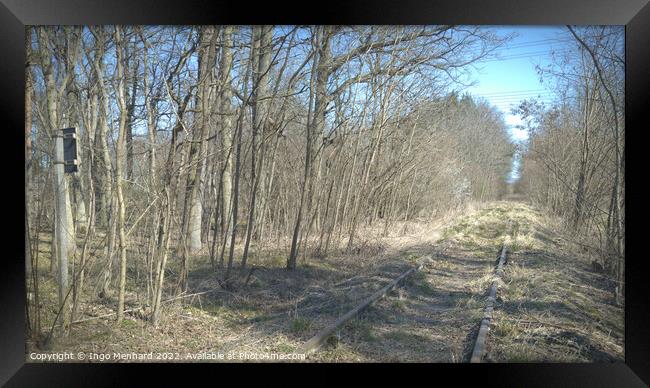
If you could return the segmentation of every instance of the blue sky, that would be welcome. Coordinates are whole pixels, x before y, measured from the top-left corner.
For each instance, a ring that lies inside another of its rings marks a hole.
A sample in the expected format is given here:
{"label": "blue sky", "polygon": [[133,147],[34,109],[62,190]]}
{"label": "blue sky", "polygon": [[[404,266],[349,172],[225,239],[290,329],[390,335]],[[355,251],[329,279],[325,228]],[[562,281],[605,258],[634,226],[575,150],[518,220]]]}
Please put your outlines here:
{"label": "blue sky", "polygon": [[547,102],[553,101],[553,94],[547,85],[542,84],[535,69],[536,64],[544,66],[550,63],[552,52],[562,52],[567,50],[570,46],[575,44],[565,26],[506,26],[502,27],[494,26],[493,30],[500,35],[515,34],[514,38],[497,50],[495,58],[491,58],[478,63],[474,72],[475,85],[463,90],[477,97],[483,97],[503,112],[512,140],[521,141],[527,139],[527,133],[513,127],[520,123],[520,118],[509,113],[511,108],[517,106],[520,101],[527,98],[535,98]]}
{"label": "blue sky", "polygon": [[[575,43],[565,26],[496,26],[491,28],[499,35],[504,36],[512,34],[513,38],[495,53],[495,57],[479,62],[473,74],[474,84],[462,91],[485,99],[492,105],[498,108],[504,115],[510,136],[514,142],[525,142],[528,138],[528,132],[515,128],[522,122],[518,116],[511,114],[511,109],[519,104],[522,100],[533,98],[546,102],[553,102],[554,96],[548,85],[541,82],[536,70],[537,64],[543,67],[551,63],[553,52],[562,53],[570,49]],[[510,182],[516,181],[519,177],[520,155],[515,155],[509,177]]]}

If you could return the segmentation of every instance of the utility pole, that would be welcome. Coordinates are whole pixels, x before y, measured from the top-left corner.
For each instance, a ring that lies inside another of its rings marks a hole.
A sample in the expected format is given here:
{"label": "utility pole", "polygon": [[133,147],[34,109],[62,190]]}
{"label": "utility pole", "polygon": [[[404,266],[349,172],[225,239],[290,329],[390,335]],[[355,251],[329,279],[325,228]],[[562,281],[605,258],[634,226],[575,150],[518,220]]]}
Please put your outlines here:
{"label": "utility pole", "polygon": [[66,128],[55,134],[55,162],[54,160],[56,207],[56,220],[55,233],[57,241],[58,271],[57,275],[58,285],[58,294],[60,313],[60,332],[64,333],[68,323],[68,303],[67,299],[68,289],[68,247],[70,243],[69,239],[71,235],[74,240],[67,221],[67,210],[69,198],[68,193],[68,189],[65,174],[77,171],[76,132],[76,128]]}

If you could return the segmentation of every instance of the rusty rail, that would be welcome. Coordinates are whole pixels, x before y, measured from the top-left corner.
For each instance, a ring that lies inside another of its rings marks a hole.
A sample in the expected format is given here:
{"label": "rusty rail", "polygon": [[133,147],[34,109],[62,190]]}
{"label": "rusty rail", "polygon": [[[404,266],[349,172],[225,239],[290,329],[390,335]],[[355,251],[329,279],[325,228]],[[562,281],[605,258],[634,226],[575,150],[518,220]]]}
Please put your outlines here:
{"label": "rusty rail", "polygon": [[302,347],[298,349],[296,353],[308,355],[317,351],[330,336],[340,327],[367,308],[374,302],[382,298],[397,286],[406,278],[416,272],[422,269],[425,263],[423,260],[420,264],[403,273],[398,277],[363,301],[362,303],[342,316],[333,324],[323,329],[306,342]]}
{"label": "rusty rail", "polygon": [[496,295],[498,286],[498,282],[501,278],[503,274],[503,266],[505,265],[507,249],[504,243],[496,270],[496,278],[491,285],[483,317],[481,321],[479,330],[470,361],[472,363],[480,363],[485,353],[485,344],[494,308],[494,305],[496,301]]}

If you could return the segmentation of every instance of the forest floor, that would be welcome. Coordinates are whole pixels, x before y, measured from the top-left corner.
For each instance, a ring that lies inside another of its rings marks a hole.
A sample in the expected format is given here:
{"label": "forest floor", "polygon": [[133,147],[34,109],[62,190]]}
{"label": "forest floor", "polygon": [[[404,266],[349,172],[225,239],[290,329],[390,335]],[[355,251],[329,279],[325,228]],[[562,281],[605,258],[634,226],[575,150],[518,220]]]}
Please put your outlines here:
{"label": "forest floor", "polygon": [[[221,288],[206,256],[192,260],[188,295],[203,293],[164,304],[163,317],[155,327],[140,312],[128,313],[120,325],[115,324],[115,317],[93,318],[113,312],[115,302],[88,297],[81,307],[81,319],[91,319],[73,325],[69,336],[53,340],[46,350],[37,350],[34,344],[28,343],[29,351],[50,352],[65,351],[100,354],[127,353],[153,353],[153,358],[143,361],[213,361],[214,354],[220,354],[224,361],[242,361],[251,357],[269,357],[292,354],[304,342],[400,274],[428,257],[432,260],[399,287],[341,328],[325,347],[306,360],[313,362],[467,362],[472,351],[498,255],[503,244],[508,245],[508,260],[503,281],[499,288],[493,321],[488,335],[486,360],[496,362],[578,362],[623,360],[624,308],[615,304],[612,285],[604,275],[591,271],[591,257],[581,255],[574,245],[558,234],[559,224],[523,202],[503,201],[481,205],[445,224],[404,224],[395,235],[380,237],[381,233],[367,233],[358,250],[300,262],[297,270],[289,272],[284,269],[285,257],[279,253],[254,254],[249,261],[255,269],[247,280],[226,291]],[[55,304],[54,280],[45,276],[41,286],[44,310],[52,312]],[[126,307],[138,307],[141,295],[129,293]]]}

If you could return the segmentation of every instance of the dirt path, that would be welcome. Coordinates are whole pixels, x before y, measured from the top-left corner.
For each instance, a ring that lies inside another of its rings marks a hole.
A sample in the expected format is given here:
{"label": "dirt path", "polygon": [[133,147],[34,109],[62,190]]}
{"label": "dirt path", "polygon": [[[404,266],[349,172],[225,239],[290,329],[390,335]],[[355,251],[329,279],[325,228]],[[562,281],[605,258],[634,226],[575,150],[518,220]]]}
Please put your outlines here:
{"label": "dirt path", "polygon": [[444,238],[438,243],[445,248],[433,256],[434,262],[409,281],[404,287],[378,303],[340,333],[338,343],[318,355],[315,359],[329,361],[467,362],[471,354],[500,246],[505,242],[509,248],[508,264],[505,268],[504,283],[500,285],[494,319],[488,336],[486,362],[571,362],[614,361],[623,359],[623,308],[615,305],[611,291],[613,287],[602,276],[591,271],[587,259],[571,254],[572,247],[552,232],[553,223],[530,206],[517,202],[498,202],[460,219],[444,232]]}
{"label": "dirt path", "polygon": [[[465,362],[469,359],[485,304],[486,292],[493,278],[494,267],[500,245],[507,241],[509,255],[503,282],[500,286],[494,319],[488,336],[486,362],[591,362],[623,360],[623,308],[615,305],[611,291],[614,287],[599,274],[591,272],[587,259],[571,254],[571,246],[552,232],[552,222],[531,207],[518,202],[502,202],[493,204],[474,214],[464,217],[446,231],[442,244],[446,245],[443,254],[434,255],[434,262],[399,290],[375,305],[361,317],[341,331],[337,345],[320,353],[316,360],[329,361]],[[511,230],[505,223],[512,221]]]}
{"label": "dirt path", "polygon": [[468,358],[485,302],[484,294],[491,280],[497,253],[505,238],[506,223],[504,219],[495,215],[497,207],[491,206],[461,218],[456,223],[445,230],[436,247],[418,251],[418,255],[431,255],[433,261],[406,282],[404,286],[374,305],[358,319],[341,331],[337,345],[324,350],[311,358],[321,361],[410,362],[463,362]]}

